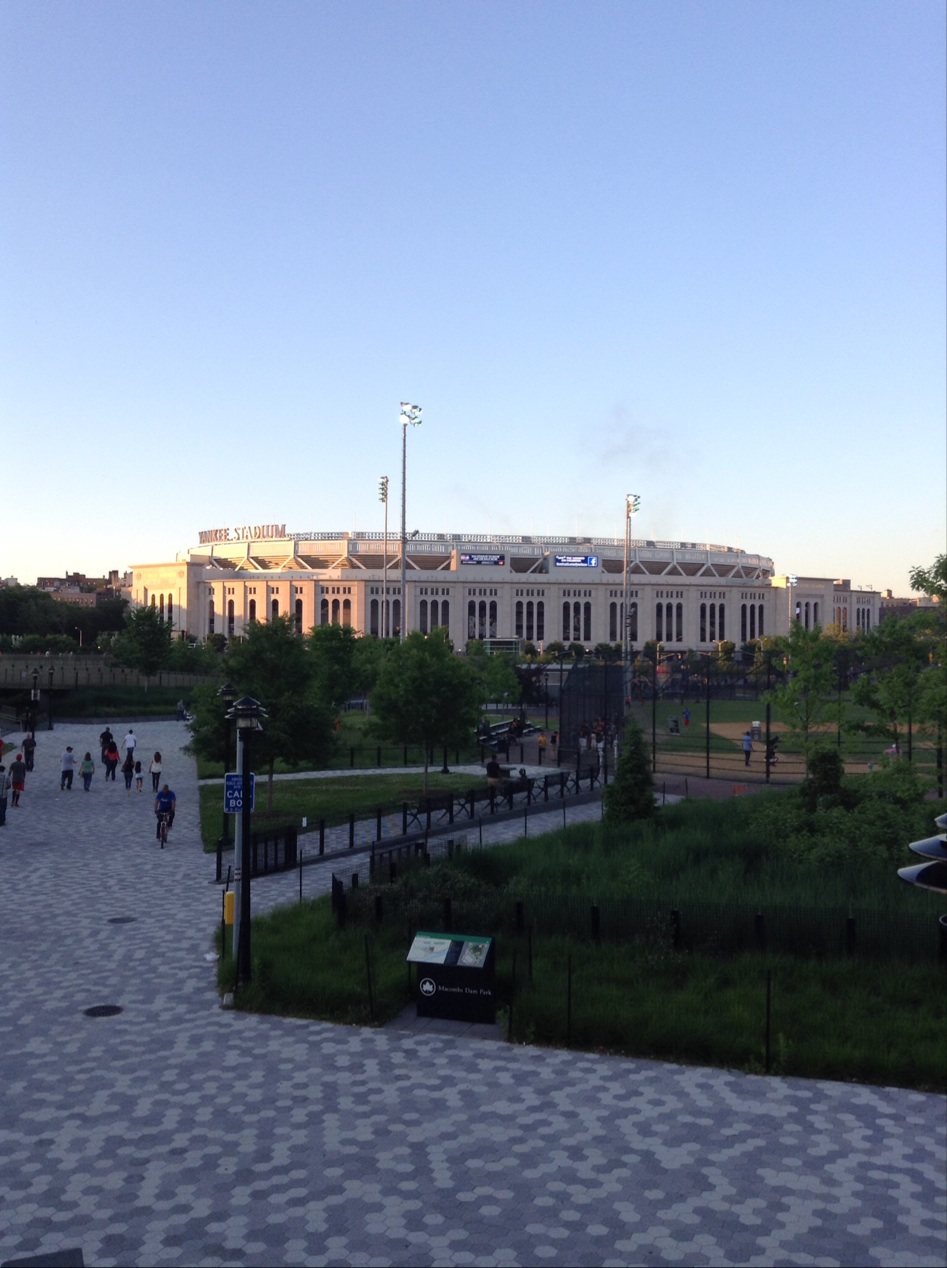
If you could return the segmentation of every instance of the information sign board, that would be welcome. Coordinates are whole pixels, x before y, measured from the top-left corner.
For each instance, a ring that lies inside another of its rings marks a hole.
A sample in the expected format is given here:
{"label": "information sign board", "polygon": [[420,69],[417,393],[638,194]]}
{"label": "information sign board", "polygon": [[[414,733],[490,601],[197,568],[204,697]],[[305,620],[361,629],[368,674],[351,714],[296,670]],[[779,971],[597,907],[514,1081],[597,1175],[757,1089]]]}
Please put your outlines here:
{"label": "information sign board", "polygon": [[588,556],[566,555],[555,555],[555,567],[598,567],[599,563],[599,557],[592,555]]}
{"label": "information sign board", "polygon": [[502,566],[505,562],[505,555],[501,553],[500,554],[478,553],[460,553],[460,563],[463,565],[477,565]]}
{"label": "information sign board", "polygon": [[[243,784],[242,775],[238,773],[226,773],[225,778],[224,812],[228,814],[240,813],[243,808]],[[255,775],[251,772],[250,779],[250,811],[254,810],[255,782]]]}
{"label": "information sign board", "polygon": [[494,1022],[496,1013],[495,963],[492,937],[463,934],[419,932],[415,937],[407,955],[407,961],[418,965],[418,1015],[481,1022]]}

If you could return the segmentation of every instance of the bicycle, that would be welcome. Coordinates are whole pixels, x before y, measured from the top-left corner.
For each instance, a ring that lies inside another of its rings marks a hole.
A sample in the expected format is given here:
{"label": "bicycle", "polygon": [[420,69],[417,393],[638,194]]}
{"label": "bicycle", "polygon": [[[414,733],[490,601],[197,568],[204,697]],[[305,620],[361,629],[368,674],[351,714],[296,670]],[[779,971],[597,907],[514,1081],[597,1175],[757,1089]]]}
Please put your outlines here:
{"label": "bicycle", "polygon": [[168,834],[170,826],[170,814],[166,811],[161,811],[158,816],[158,836],[160,843],[160,848],[163,849],[168,839]]}

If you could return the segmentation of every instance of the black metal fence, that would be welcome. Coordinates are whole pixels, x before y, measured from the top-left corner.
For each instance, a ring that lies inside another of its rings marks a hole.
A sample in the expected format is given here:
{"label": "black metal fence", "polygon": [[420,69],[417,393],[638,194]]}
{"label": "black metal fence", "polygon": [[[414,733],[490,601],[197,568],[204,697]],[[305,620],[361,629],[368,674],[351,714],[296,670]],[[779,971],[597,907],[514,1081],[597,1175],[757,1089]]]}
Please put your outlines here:
{"label": "black metal fence", "polygon": [[[820,908],[791,905],[755,906],[691,902],[673,908],[666,900],[607,896],[596,899],[573,894],[535,893],[517,901],[504,895],[473,899],[444,897],[424,902],[410,896],[399,885],[388,883],[382,867],[376,868],[376,883],[348,892],[346,910],[349,921],[378,924],[382,921],[409,922],[415,927],[434,930],[471,929],[494,935],[530,933],[534,937],[566,937],[594,943],[636,943],[702,954],[735,955],[753,951],[810,958],[855,957],[880,960],[896,959],[916,962],[946,957],[947,943],[936,920],[919,919],[917,913],[865,907]],[[424,865],[424,853],[420,846],[412,853],[416,864]]]}
{"label": "black metal fence", "polygon": [[[346,853],[370,853],[387,843],[399,844],[419,835],[425,839],[443,837],[445,844],[454,828],[474,827],[480,830],[485,821],[522,818],[525,836],[529,833],[529,817],[561,808],[565,827],[567,807],[598,797],[605,771],[590,759],[577,764],[573,772],[560,771],[538,778],[508,779],[495,789],[480,787],[463,792],[437,794],[413,803],[404,802],[378,806],[371,815],[358,815],[355,811],[332,820],[322,819],[303,828],[280,826],[254,834],[261,863],[253,875],[264,875],[296,866],[302,853],[304,865],[317,863],[323,858]],[[222,880],[224,842],[218,839],[216,855],[216,880]]]}

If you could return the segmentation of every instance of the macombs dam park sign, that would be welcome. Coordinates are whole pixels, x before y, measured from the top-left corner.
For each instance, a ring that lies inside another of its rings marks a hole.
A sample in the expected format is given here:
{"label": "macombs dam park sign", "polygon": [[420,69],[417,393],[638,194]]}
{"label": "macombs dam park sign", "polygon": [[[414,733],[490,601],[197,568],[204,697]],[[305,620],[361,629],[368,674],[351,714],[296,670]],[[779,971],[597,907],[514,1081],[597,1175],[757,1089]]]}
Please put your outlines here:
{"label": "macombs dam park sign", "polygon": [[493,1024],[496,1017],[495,949],[493,939],[487,936],[449,933],[417,932],[406,958],[409,964],[417,965],[417,1015]]}

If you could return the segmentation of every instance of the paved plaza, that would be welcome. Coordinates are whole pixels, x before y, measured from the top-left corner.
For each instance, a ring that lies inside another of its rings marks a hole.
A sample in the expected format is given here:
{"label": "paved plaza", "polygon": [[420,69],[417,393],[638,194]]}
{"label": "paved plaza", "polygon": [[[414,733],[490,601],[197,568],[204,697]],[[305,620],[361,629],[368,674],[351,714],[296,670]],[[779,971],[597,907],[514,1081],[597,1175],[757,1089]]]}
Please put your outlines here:
{"label": "paved plaza", "polygon": [[[893,1089],[776,1078],[486,1042],[465,1031],[397,1025],[374,1031],[221,1010],[211,950],[221,905],[211,858],[200,851],[195,766],[182,752],[184,724],[163,722],[136,725],[143,755],[160,748],[180,808],[167,850],[156,847],[150,792],[126,794],[122,780],[59,791],[59,756],[67,743],[98,758],[98,725],[64,724],[38,735],[36,768],[0,836],[0,1261],[79,1248],[87,1265],[943,1265],[947,1256],[945,1098]],[[295,898],[298,876],[262,879],[254,884],[254,910]],[[303,873],[307,894],[326,888],[325,866]],[[121,1008],[115,1015],[87,1016],[97,1005]]]}

